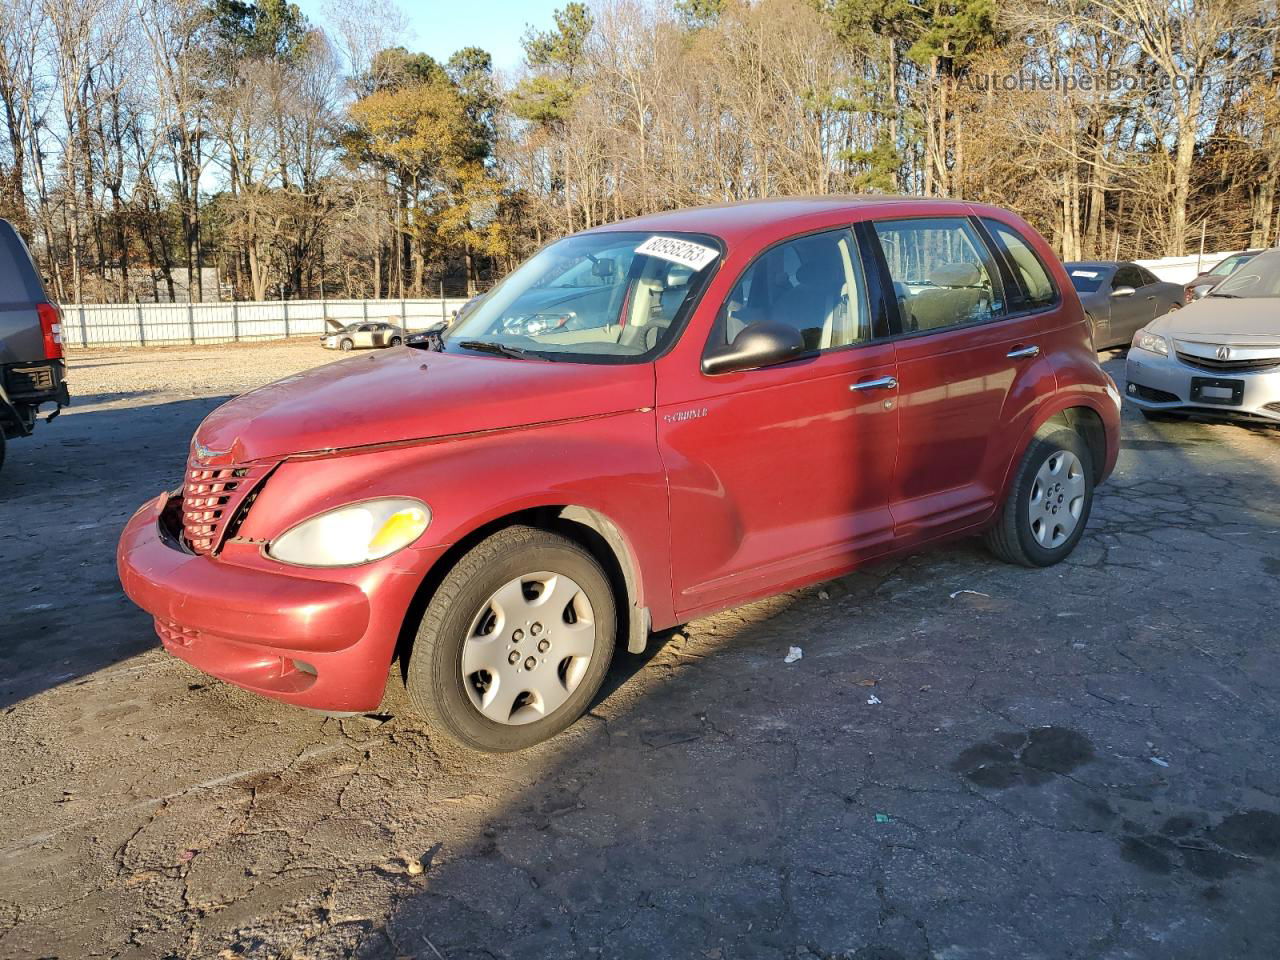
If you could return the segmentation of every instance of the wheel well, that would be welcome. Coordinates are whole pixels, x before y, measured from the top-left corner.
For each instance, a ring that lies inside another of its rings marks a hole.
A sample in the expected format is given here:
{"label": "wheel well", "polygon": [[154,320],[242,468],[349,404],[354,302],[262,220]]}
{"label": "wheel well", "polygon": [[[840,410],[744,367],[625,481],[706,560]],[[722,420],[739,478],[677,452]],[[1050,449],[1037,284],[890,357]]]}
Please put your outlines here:
{"label": "wheel well", "polygon": [[491,521],[472,531],[449,548],[428,571],[407,610],[395,651],[404,669],[420,621],[436,590],[447,574],[466,553],[486,538],[507,527],[519,525],[555,532],[572,540],[588,551],[604,569],[617,599],[618,636],[632,653],[643,652],[649,629],[647,608],[637,606],[639,575],[619,530],[608,518],[590,509],[574,505],[560,505],[534,508],[509,514]]}
{"label": "wheel well", "polygon": [[1047,419],[1038,432],[1042,432],[1047,429],[1064,427],[1073,430],[1081,436],[1089,450],[1094,472],[1095,482],[1101,482],[1107,452],[1105,428],[1101,418],[1095,411],[1087,407],[1071,407],[1057,413]]}

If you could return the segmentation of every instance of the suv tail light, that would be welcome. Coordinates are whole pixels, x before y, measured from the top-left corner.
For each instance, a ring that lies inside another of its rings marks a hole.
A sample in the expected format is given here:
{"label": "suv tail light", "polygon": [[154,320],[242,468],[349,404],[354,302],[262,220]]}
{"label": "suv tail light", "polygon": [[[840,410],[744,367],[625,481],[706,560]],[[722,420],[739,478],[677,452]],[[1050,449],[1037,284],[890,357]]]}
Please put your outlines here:
{"label": "suv tail light", "polygon": [[63,357],[61,311],[59,307],[50,303],[39,303],[37,309],[43,335],[45,359],[59,359]]}

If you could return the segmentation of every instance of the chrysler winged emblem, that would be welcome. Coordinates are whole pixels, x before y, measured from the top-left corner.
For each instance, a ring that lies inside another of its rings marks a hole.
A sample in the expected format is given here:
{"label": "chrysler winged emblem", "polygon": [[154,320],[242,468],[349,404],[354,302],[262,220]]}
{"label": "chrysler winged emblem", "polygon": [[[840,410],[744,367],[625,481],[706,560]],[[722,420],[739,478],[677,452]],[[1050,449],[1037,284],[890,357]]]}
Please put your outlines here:
{"label": "chrysler winged emblem", "polygon": [[1232,354],[1232,349],[1228,346],[1224,345],[1218,347],[1216,351],[1216,356],[1218,360],[1224,361],[1229,360]]}
{"label": "chrysler winged emblem", "polygon": [[193,439],[193,446],[195,454],[198,459],[207,461],[226,456],[231,452],[230,449],[222,451],[216,451],[205,446],[198,441]]}

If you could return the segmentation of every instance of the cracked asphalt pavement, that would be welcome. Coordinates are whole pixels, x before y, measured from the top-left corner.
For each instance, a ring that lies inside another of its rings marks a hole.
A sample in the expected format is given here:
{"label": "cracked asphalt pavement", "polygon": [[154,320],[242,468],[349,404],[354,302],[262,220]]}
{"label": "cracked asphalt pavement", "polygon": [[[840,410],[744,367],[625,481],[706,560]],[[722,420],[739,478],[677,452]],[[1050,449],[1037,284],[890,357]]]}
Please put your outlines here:
{"label": "cracked asphalt pavement", "polygon": [[654,640],[646,656],[620,655],[592,712],[562,736],[520,755],[493,757],[465,753],[415,719],[394,686],[378,714],[336,720],[276,704],[207,678],[158,650],[149,619],[120,595],[112,557],[120,525],[142,500],[179,479],[190,431],[226,395],[331,358],[310,343],[75,354],[69,367],[77,404],[32,439],[13,443],[0,483],[0,957],[404,958],[856,958],[860,960],[1059,958],[1273,958],[1280,955],[1280,671],[1276,583],[1280,568],[1280,436],[1268,430],[1191,422],[1148,424],[1127,409],[1119,470],[1100,492],[1087,535],[1068,563],[1038,572],[998,564],[974,542],[961,542],[700,621]]}

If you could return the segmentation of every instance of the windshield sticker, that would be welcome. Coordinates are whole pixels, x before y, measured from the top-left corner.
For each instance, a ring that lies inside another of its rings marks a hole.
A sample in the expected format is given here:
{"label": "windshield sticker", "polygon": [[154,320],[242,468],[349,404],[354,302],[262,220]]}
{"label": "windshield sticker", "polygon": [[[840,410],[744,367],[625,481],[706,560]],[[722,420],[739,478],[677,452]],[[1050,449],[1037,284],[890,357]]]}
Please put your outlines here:
{"label": "windshield sticker", "polygon": [[719,252],[713,248],[683,240],[669,237],[653,236],[636,248],[635,254],[653,256],[683,265],[697,271],[702,269],[718,257]]}
{"label": "windshield sticker", "polygon": [[1095,271],[1077,270],[1072,270],[1072,276],[1075,276],[1087,278],[1097,278],[1099,273]]}

